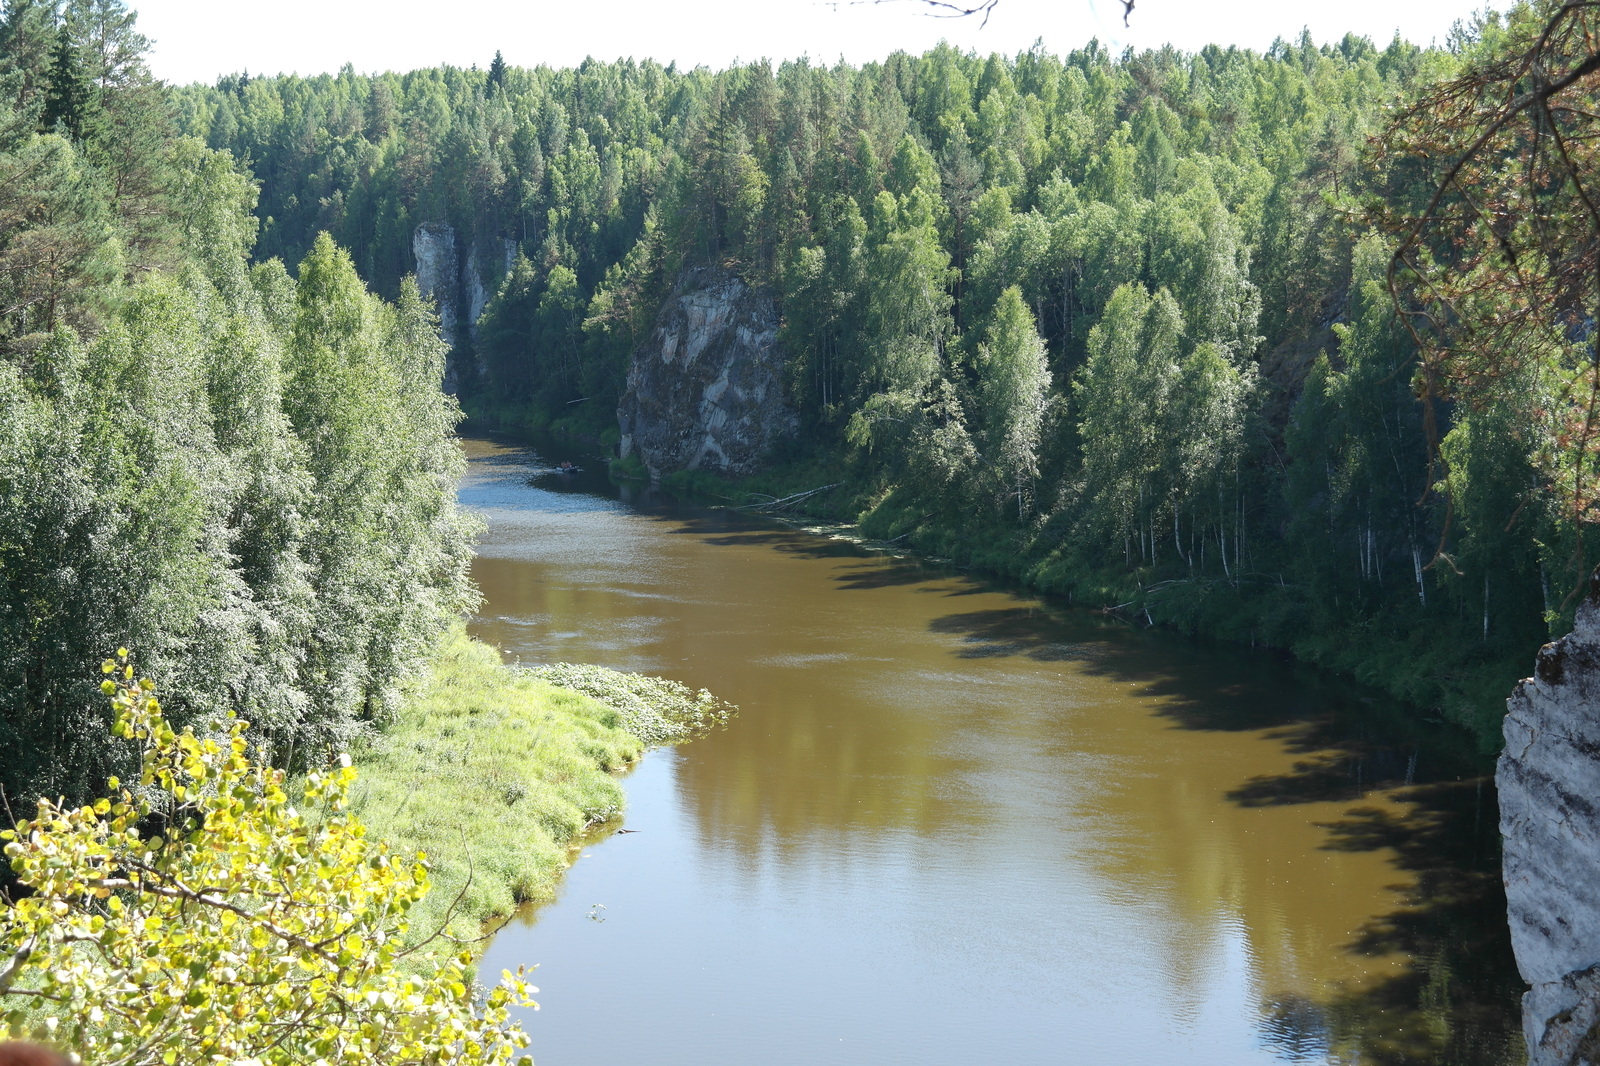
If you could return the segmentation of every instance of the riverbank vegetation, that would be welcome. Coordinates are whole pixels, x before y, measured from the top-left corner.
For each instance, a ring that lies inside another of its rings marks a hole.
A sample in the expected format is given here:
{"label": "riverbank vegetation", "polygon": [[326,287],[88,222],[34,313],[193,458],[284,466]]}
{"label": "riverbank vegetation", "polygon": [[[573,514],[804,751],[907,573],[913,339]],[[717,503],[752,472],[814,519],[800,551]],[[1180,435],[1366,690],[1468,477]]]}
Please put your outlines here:
{"label": "riverbank vegetation", "polygon": [[477,942],[488,923],[508,917],[521,903],[549,901],[585,831],[620,819],[626,799],[615,773],[636,761],[648,747],[688,740],[725,721],[736,709],[703,690],[695,692],[667,679],[570,664],[528,668],[503,664],[496,649],[471,639],[457,623],[444,635],[425,672],[407,691],[394,718],[352,749],[359,780],[352,789],[352,810],[398,854],[427,853],[433,890],[411,912],[411,928],[429,934],[441,928],[458,941]]}
{"label": "riverbank vegetation", "polygon": [[350,787],[356,776],[348,758],[307,775],[297,788],[253,754],[245,722],[231,718],[208,736],[168,723],[148,679],[136,679],[125,648],[103,664],[103,690],[115,709],[110,732],[132,751],[136,777],[125,787],[113,776],[100,799],[80,807],[40,799],[35,814],[0,834],[7,858],[24,889],[0,909],[0,992],[8,1035],[43,1040],[106,1066],[207,1061],[250,1063],[467,1061],[496,1064],[511,1062],[528,1038],[508,1016],[512,1006],[531,1006],[531,988],[516,974],[483,997],[469,986],[469,958],[446,939],[411,937],[416,906],[429,892],[427,868],[414,856],[371,837],[350,810]]}
{"label": "riverbank vegetation", "polygon": [[[377,291],[397,295],[421,224],[462,259],[453,368],[466,407],[491,419],[618,440],[613,414],[631,359],[680,270],[707,261],[732,269],[778,297],[799,434],[757,487],[778,495],[844,481],[807,502],[812,511],[1137,618],[1293,650],[1465,722],[1492,745],[1502,698],[1536,646],[1565,627],[1596,548],[1581,535],[1593,515],[1562,506],[1522,414],[1547,410],[1554,378],[1525,373],[1486,406],[1419,385],[1418,337],[1396,319],[1386,276],[1393,220],[1426,201],[1438,169],[1414,152],[1368,153],[1393,111],[1443,78],[1488,62],[1538,27],[1537,10],[1463,23],[1441,48],[1401,42],[1280,40],[1264,54],[1233,48],[1110,54],[1095,42],[1065,55],[896,54],[863,66],[759,62],[720,72],[591,60],[574,69],[419,70],[403,75],[231,78],[177,92],[183,130],[252,163],[261,188],[261,254],[298,257],[322,228],[338,236]],[[1448,265],[1448,243],[1428,253]]]}
{"label": "riverbank vegetation", "polygon": [[[612,773],[652,743],[688,735],[731,709],[666,683],[590,670],[574,681],[618,695],[621,709],[500,664],[496,651],[467,639],[458,620],[477,600],[466,571],[475,527],[453,498],[464,461],[452,435],[460,409],[440,388],[446,351],[433,309],[407,280],[385,301],[363,284],[348,253],[323,233],[294,262],[254,255],[256,186],[229,155],[178,133],[170,91],[149,77],[133,16],[118,0],[79,4],[13,3],[0,10],[0,798],[14,822],[0,894],[0,992],[8,1034],[30,1033],[97,1061],[422,1061],[466,1052],[474,1061],[507,1062],[526,1041],[505,1012],[529,992],[519,981],[483,1000],[468,989],[473,944],[520,901],[547,898],[583,830],[620,812],[623,795]],[[164,686],[160,706],[125,651],[104,681],[93,665],[119,645]]]}
{"label": "riverbank vegetation", "polygon": [[670,679],[622,672],[591,665],[558,663],[526,669],[528,676],[561,688],[586,694],[613,709],[625,730],[647,745],[669,744],[690,740],[727,721],[737,709],[704,689],[696,691]]}
{"label": "riverbank vegetation", "polygon": [[[0,995],[8,1035],[32,1034],[96,1062],[422,1060],[467,1053],[484,1062],[508,1062],[526,1042],[506,1011],[527,998],[520,982],[482,999],[469,990],[470,959],[444,939],[402,966],[411,906],[426,897],[427,874],[414,855],[370,839],[348,812],[349,748],[390,720],[447,625],[476,599],[466,574],[474,525],[455,506],[457,404],[439,391],[445,352],[432,311],[409,284],[387,302],[369,293],[346,254],[325,236],[312,241],[293,274],[276,258],[251,262],[256,189],[229,155],[177,134],[169,91],[149,77],[133,16],[118,0],[10,4],[0,12],[0,797],[12,830],[0,885]],[[139,670],[163,679],[161,707],[127,656],[95,670],[108,648],[134,648]]]}
{"label": "riverbank vegetation", "polygon": [[351,790],[353,812],[398,854],[427,853],[433,890],[412,910],[411,929],[428,934],[441,927],[459,941],[476,942],[488,921],[508,917],[520,903],[548,901],[584,830],[620,816],[625,796],[613,772],[638,759],[645,744],[625,727],[618,711],[582,693],[541,681],[528,672],[503,665],[495,649],[470,639],[458,625],[442,641],[426,677],[415,683],[392,722],[352,752],[359,778]]}
{"label": "riverbank vegetation", "polygon": [[[106,1063],[162,1051],[260,1061],[427,1057],[482,1043],[498,1061],[519,1045],[500,1012],[525,989],[474,1005],[463,959],[443,952],[417,977],[394,966],[411,933],[444,921],[462,939],[518,901],[546,896],[572,842],[621,803],[610,769],[729,710],[707,695],[563,664],[547,677],[611,705],[506,668],[451,627],[475,600],[467,573],[473,524],[455,508],[457,403],[438,388],[447,371],[477,413],[610,439],[629,360],[682,269],[714,262],[775,293],[800,431],[758,485],[779,498],[836,481],[803,502],[864,529],[1150,621],[1293,648],[1494,735],[1499,699],[1542,639],[1568,625],[1575,587],[1594,562],[1591,434],[1571,435],[1573,404],[1594,403],[1592,327],[1560,285],[1533,358],[1455,393],[1425,356],[1437,339],[1396,319],[1386,269],[1396,224],[1429,199],[1434,128],[1364,155],[1395,105],[1523,47],[1547,7],[1465,25],[1443,48],[1282,40],[1269,49],[973,56],[945,47],[862,66],[758,63],[715,73],[630,60],[549,68],[250,78],[171,90],[151,78],[132,15],[119,0],[17,0],[0,16],[0,787],[11,804],[53,795],[6,850],[26,888],[0,909],[0,991],[60,1005],[48,1035]],[[1529,257],[1521,234],[1490,226],[1420,241],[1413,274]],[[415,279],[419,231],[460,252],[447,343]],[[124,644],[163,686],[164,708],[117,662],[112,716],[91,665]],[[1449,307],[1496,324],[1495,286],[1466,268]],[[410,849],[432,852],[441,889],[429,898]],[[308,817],[288,802],[287,775],[302,774]],[[1512,190],[1495,194],[1509,217],[1529,217]],[[366,777],[334,760],[353,749]]]}
{"label": "riverbank vegetation", "polygon": [[423,662],[446,621],[474,601],[466,570],[474,524],[455,509],[457,403],[438,390],[445,352],[431,312],[412,285],[400,286],[392,303],[369,294],[347,255],[325,236],[310,242],[293,275],[279,259],[251,261],[256,190],[231,158],[175,131],[168,92],[149,77],[131,14],[111,0],[85,5],[7,4],[0,24],[0,464],[0,787],[15,804],[42,795],[84,798],[130,766],[112,743],[92,667],[112,647],[136,648],[140,670],[162,679],[170,719],[205,730],[232,713],[252,722],[252,738],[279,766],[315,767],[392,714],[401,685]]}
{"label": "riverbank vegetation", "polygon": [[134,681],[127,655],[103,665],[115,709],[111,745],[129,748],[139,770],[129,790],[111,777],[108,797],[77,807],[46,802],[2,838],[21,890],[0,907],[0,998],[9,1034],[49,1040],[105,1062],[143,1062],[170,1049],[265,1062],[303,1062],[307,1055],[406,1062],[465,1041],[475,1062],[507,1062],[526,1042],[505,1011],[535,992],[516,976],[482,1002],[466,988],[486,927],[525,902],[548,900],[585,831],[620,816],[625,797],[614,773],[642,755],[645,745],[628,726],[682,740],[731,713],[732,707],[665,681],[591,668],[557,667],[569,681],[610,694],[623,710],[501,662],[497,650],[469,638],[458,623],[449,630],[385,728],[333,764],[294,780],[263,762],[242,721],[231,717],[202,734],[170,727],[148,681]]}

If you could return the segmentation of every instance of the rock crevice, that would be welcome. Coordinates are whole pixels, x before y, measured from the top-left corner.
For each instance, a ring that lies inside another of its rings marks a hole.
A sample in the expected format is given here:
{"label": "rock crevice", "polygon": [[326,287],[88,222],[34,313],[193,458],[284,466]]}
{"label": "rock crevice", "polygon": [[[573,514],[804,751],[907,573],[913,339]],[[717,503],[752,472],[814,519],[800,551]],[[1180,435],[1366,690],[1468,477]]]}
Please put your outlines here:
{"label": "rock crevice", "polygon": [[[463,342],[477,343],[478,322],[495,291],[495,275],[485,280],[482,255],[475,241],[462,255],[456,229],[444,220],[421,223],[413,232],[412,249],[416,265],[416,278],[421,295],[433,299],[439,319],[441,337],[455,349],[463,350]],[[517,251],[517,241],[499,237],[499,263],[490,263],[490,274],[498,265],[501,276],[510,272]],[[447,363],[446,389],[454,392],[459,370],[471,375],[477,368],[459,365],[460,359],[453,358]]]}

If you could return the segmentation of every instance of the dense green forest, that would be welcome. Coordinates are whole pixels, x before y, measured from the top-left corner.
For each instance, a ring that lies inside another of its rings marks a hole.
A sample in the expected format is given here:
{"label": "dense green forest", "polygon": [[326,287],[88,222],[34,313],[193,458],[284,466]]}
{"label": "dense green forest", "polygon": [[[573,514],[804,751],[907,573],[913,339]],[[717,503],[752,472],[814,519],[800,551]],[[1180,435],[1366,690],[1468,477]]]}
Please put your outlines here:
{"label": "dense green forest", "polygon": [[[444,615],[468,602],[466,529],[450,502],[455,404],[434,387],[445,371],[467,409],[487,419],[616,441],[615,400],[663,299],[685,267],[716,263],[777,295],[800,433],[777,453],[760,487],[810,488],[844,468],[845,485],[812,504],[861,528],[1147,621],[1294,650],[1467,722],[1492,744],[1501,696],[1540,643],[1569,623],[1574,590],[1593,561],[1582,537],[1590,512],[1561,506],[1526,430],[1551,385],[1525,374],[1486,403],[1418,402],[1418,354],[1383,282],[1392,240],[1370,221],[1425,199],[1431,173],[1416,159],[1370,152],[1391,108],[1494,46],[1508,31],[1494,18],[1463,28],[1446,48],[1282,40],[1264,55],[1238,49],[975,56],[946,47],[863,66],[759,63],[715,73],[626,60],[567,69],[430,69],[397,76],[227,77],[214,86],[164,87],[149,75],[131,14],[116,0],[9,3],[0,26],[0,343],[4,737],[14,751],[1,783],[73,794],[106,773],[92,680],[78,666],[128,641],[168,682],[179,717],[245,712],[289,761],[382,718]],[[447,352],[413,283],[418,232],[443,225],[468,261]]]}
{"label": "dense green forest", "polygon": [[251,265],[256,189],[229,157],[179,133],[169,91],[150,77],[132,14],[117,0],[65,3],[8,2],[0,26],[0,753],[0,787],[16,803],[44,794],[82,798],[137,765],[137,752],[114,742],[95,664],[120,645],[134,649],[140,670],[162,678],[170,715],[205,731],[235,711],[280,765],[319,761],[390,711],[400,681],[417,671],[445,623],[472,600],[466,573],[472,527],[454,508],[454,483],[462,460],[452,438],[458,407],[438,389],[445,351],[432,315],[412,286],[397,285],[393,304],[369,295],[347,255],[324,236],[305,243],[293,276],[277,258]]}
{"label": "dense green forest", "polygon": [[[1442,48],[1300,38],[1268,49],[978,56],[946,47],[869,64],[757,63],[718,72],[626,60],[567,69],[445,68],[401,74],[222,78],[215,86],[163,86],[123,0],[0,0],[0,806],[7,814],[0,991],[44,1005],[7,1011],[6,1028],[117,1055],[132,1044],[260,1061],[509,1059],[525,1042],[504,1011],[531,991],[520,981],[480,999],[458,943],[402,964],[409,909],[427,893],[425,843],[454,899],[417,912],[463,931],[548,888],[584,827],[617,812],[610,769],[637,756],[651,721],[539,685],[457,631],[476,596],[467,573],[475,524],[456,509],[459,416],[618,444],[617,399],[666,297],[692,267],[734,272],[776,299],[797,431],[742,485],[681,471],[675,487],[719,492],[810,490],[813,513],[1145,623],[1290,650],[1452,717],[1494,747],[1504,695],[1542,641],[1565,629],[1597,553],[1584,536],[1600,516],[1600,364],[1594,342],[1600,211],[1561,214],[1560,199],[1596,169],[1592,136],[1567,146],[1549,114],[1463,154],[1459,135],[1486,128],[1481,101],[1522,78],[1515,57],[1552,7],[1467,24]],[[618,704],[636,682],[567,665],[545,676]],[[452,273],[427,295],[414,274],[436,252]],[[1600,71],[1586,21],[1561,42]],[[703,693],[682,701],[699,726],[724,713]],[[373,771],[358,797],[350,749]]]}
{"label": "dense green forest", "polygon": [[1109,54],[1095,43],[1066,55],[895,54],[865,67],[763,62],[718,72],[627,60],[568,69],[446,68],[374,76],[236,77],[176,91],[180,128],[242,161],[260,183],[258,256],[295,261],[330,231],[375,290],[395,297],[412,269],[416,228],[445,223],[486,291],[481,321],[466,307],[454,339],[452,376],[468,410],[489,420],[618,440],[614,411],[634,351],[682,268],[716,263],[777,294],[801,431],[757,487],[810,488],[843,463],[849,484],[812,503],[879,538],[896,539],[1147,621],[1292,649],[1468,723],[1494,744],[1501,698],[1539,644],[1569,623],[1573,590],[1590,563],[1575,518],[1543,491],[1521,424],[1539,386],[1487,407],[1417,402],[1415,342],[1396,317],[1385,276],[1391,241],[1367,219],[1427,198],[1429,170],[1415,159],[1366,160],[1389,108],[1493,45],[1506,29],[1492,18],[1459,29],[1447,48],[1281,40],[1264,55],[1236,48]]}

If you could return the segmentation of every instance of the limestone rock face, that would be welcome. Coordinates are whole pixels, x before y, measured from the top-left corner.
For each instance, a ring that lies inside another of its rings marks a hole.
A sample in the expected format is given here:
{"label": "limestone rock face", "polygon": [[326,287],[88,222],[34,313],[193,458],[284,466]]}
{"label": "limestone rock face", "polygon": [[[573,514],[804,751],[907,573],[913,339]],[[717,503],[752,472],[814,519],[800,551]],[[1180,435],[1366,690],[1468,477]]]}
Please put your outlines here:
{"label": "limestone rock face", "polygon": [[456,336],[460,263],[455,229],[445,222],[426,222],[416,228],[413,235],[413,249],[418,287],[422,295],[433,299],[440,319],[441,334],[447,342],[454,343]]}
{"label": "limestone rock face", "polygon": [[[474,242],[460,268],[460,284],[466,307],[465,325],[469,335],[475,344],[478,338],[478,323],[489,301],[496,291],[494,286],[484,279],[482,264],[484,257],[479,254],[478,246]],[[508,238],[499,238],[500,277],[510,273],[514,263],[518,242]]]}
{"label": "limestone rock face", "polygon": [[1505,883],[1513,948],[1521,975],[1532,987],[1522,1000],[1530,1066],[1600,1065],[1600,836],[1600,580],[1593,580],[1570,635],[1541,649],[1533,677],[1520,682],[1509,701],[1504,727],[1506,746],[1497,767]]}
{"label": "limestone rock face", "polygon": [[784,384],[785,358],[777,342],[779,318],[774,300],[725,270],[698,268],[684,272],[661,311],[649,341],[634,353],[619,411],[622,456],[637,455],[655,478],[681,469],[704,469],[738,476],[753,472],[773,442],[796,431],[798,423]]}
{"label": "limestone rock face", "polygon": [[[417,226],[413,235],[413,252],[419,289],[423,296],[432,298],[439,316],[441,337],[456,350],[447,361],[445,389],[454,393],[461,378],[478,374],[482,368],[472,365],[464,353],[463,340],[477,341],[478,321],[494,292],[493,286],[485,280],[478,247],[475,241],[463,257],[455,228],[443,221],[431,221]],[[516,254],[517,241],[500,237],[500,257],[505,262],[500,274],[509,273]]]}

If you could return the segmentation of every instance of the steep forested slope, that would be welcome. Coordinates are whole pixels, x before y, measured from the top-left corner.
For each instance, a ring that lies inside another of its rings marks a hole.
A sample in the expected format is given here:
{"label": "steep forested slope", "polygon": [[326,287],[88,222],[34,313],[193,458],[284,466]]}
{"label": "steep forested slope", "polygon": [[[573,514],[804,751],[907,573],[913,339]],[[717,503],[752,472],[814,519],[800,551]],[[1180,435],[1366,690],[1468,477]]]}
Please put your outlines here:
{"label": "steep forested slope", "polygon": [[150,79],[132,17],[117,0],[6,4],[0,26],[0,785],[23,812],[36,795],[85,796],[134,753],[112,742],[96,664],[120,645],[133,649],[140,669],[163,679],[173,719],[205,730],[237,712],[280,764],[318,758],[388,710],[399,681],[415,671],[447,615],[467,600],[468,529],[454,507],[456,404],[438,391],[444,353],[432,315],[411,287],[389,305],[368,294],[347,256],[324,236],[306,242],[295,278],[274,258],[250,267],[256,190],[226,155],[177,134],[167,90]]}
{"label": "steep forested slope", "polygon": [[[433,275],[459,313],[454,371],[468,409],[514,423],[576,429],[615,441],[614,411],[629,360],[682,267],[716,263],[777,294],[801,430],[772,475],[802,489],[814,467],[845,465],[849,485],[821,502],[878,536],[899,538],[1144,618],[1291,648],[1491,730],[1499,699],[1536,645],[1565,624],[1569,590],[1587,567],[1573,524],[1542,496],[1512,409],[1438,411],[1433,440],[1411,386],[1416,357],[1383,283],[1388,244],[1359,221],[1371,204],[1425,198],[1424,173],[1402,158],[1379,173],[1360,160],[1388,105],[1452,69],[1500,28],[1493,21],[1465,31],[1449,50],[1423,51],[1404,43],[1281,41],[1264,55],[1234,49],[1109,55],[1102,49],[982,57],[944,48],[860,67],[759,63],[716,73],[627,60],[556,69],[421,70],[406,75],[235,78],[179,92],[183,128],[249,161],[262,184],[260,253],[297,257],[321,228],[349,246],[369,283],[393,294],[421,248],[453,247],[463,262]],[[474,287],[496,293],[476,322]]]}

